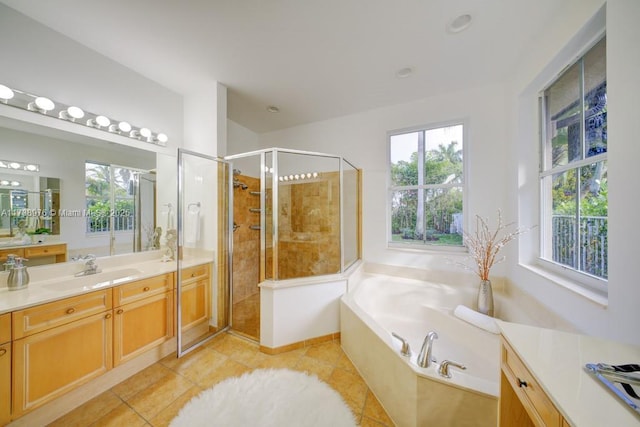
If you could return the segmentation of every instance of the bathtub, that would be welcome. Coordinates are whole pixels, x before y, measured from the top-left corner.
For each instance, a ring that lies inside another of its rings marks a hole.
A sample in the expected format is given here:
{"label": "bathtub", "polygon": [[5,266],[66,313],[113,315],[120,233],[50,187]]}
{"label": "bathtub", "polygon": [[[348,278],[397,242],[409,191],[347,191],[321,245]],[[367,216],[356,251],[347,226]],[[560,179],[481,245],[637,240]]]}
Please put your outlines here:
{"label": "bathtub", "polygon": [[[476,286],[454,286],[384,275],[360,274],[353,284],[350,280],[349,291],[341,298],[341,342],[344,350],[397,426],[496,426],[500,375],[500,336],[485,331],[456,318],[452,313],[458,303],[472,307],[477,293]],[[421,368],[415,363],[423,340],[429,331],[436,331],[439,337],[434,341],[432,352],[437,361],[428,368]],[[438,366],[444,359],[466,365],[465,371],[450,366],[451,379],[438,375]],[[401,342],[391,336],[392,331],[409,341],[412,355],[406,358],[400,354]]]}

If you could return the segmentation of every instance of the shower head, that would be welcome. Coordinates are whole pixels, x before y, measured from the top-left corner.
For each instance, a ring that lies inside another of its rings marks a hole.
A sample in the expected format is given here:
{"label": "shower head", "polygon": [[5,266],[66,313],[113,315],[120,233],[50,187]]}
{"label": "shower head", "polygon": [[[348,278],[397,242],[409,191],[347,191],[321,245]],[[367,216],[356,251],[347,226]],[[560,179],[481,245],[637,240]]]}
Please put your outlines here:
{"label": "shower head", "polygon": [[234,168],[233,170],[233,174],[234,176],[239,175],[241,174],[241,170],[237,169]]}

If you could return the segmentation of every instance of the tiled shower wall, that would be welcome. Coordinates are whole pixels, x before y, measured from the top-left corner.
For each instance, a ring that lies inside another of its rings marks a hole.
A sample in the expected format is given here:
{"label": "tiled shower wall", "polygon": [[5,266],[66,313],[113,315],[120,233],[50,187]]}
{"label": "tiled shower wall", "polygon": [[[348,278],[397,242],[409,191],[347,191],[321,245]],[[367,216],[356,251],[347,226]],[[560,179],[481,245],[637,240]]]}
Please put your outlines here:
{"label": "tiled shower wall", "polygon": [[258,285],[259,281],[260,251],[260,231],[250,229],[250,225],[260,225],[260,213],[250,212],[250,208],[260,208],[260,196],[250,192],[260,192],[260,179],[237,174],[234,178],[248,187],[245,191],[240,187],[234,188],[234,223],[239,226],[233,234],[233,315],[232,321],[233,329],[259,339],[259,290]]}
{"label": "tiled shower wall", "polygon": [[279,252],[278,279],[285,279],[339,273],[340,269],[340,207],[339,172],[324,172],[314,181],[297,181],[290,183],[282,183],[279,187],[279,215],[278,219],[279,233]]}

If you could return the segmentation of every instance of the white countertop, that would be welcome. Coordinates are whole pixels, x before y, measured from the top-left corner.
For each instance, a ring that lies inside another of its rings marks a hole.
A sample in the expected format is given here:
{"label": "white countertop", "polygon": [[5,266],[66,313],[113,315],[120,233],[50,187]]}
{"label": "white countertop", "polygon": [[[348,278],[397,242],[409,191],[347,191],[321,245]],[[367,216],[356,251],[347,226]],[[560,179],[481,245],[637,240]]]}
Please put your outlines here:
{"label": "white countertop", "polygon": [[[96,263],[102,271],[96,274],[79,277],[74,277],[74,272],[80,271],[83,267],[83,262],[55,264],[28,268],[31,280],[27,288],[9,291],[6,285],[8,273],[4,272],[0,273],[0,314],[18,310],[37,305],[61,299],[79,295],[123,284],[129,282],[176,271],[177,265],[176,261],[163,262],[158,258],[149,259],[144,256],[136,258],[132,256],[120,257],[97,258]],[[205,256],[191,256],[182,261],[182,268],[213,262],[211,257]]]}
{"label": "white countertop", "polygon": [[640,426],[640,416],[618,398],[599,381],[585,370],[585,364],[602,362],[614,365],[634,363],[640,364],[640,347],[583,335],[499,321],[499,325],[503,335],[519,356],[563,416],[572,426],[585,427],[617,426],[615,427]]}

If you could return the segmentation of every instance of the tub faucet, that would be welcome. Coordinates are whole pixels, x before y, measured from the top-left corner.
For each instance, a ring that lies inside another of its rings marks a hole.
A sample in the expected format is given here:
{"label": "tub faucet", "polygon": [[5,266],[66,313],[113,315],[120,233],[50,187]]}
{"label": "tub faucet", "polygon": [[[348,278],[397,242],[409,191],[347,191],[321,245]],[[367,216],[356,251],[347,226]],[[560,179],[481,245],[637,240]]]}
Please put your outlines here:
{"label": "tub faucet", "polygon": [[432,354],[433,340],[438,338],[438,334],[434,331],[430,331],[425,338],[421,349],[416,362],[419,366],[424,368],[429,367],[432,361]]}

